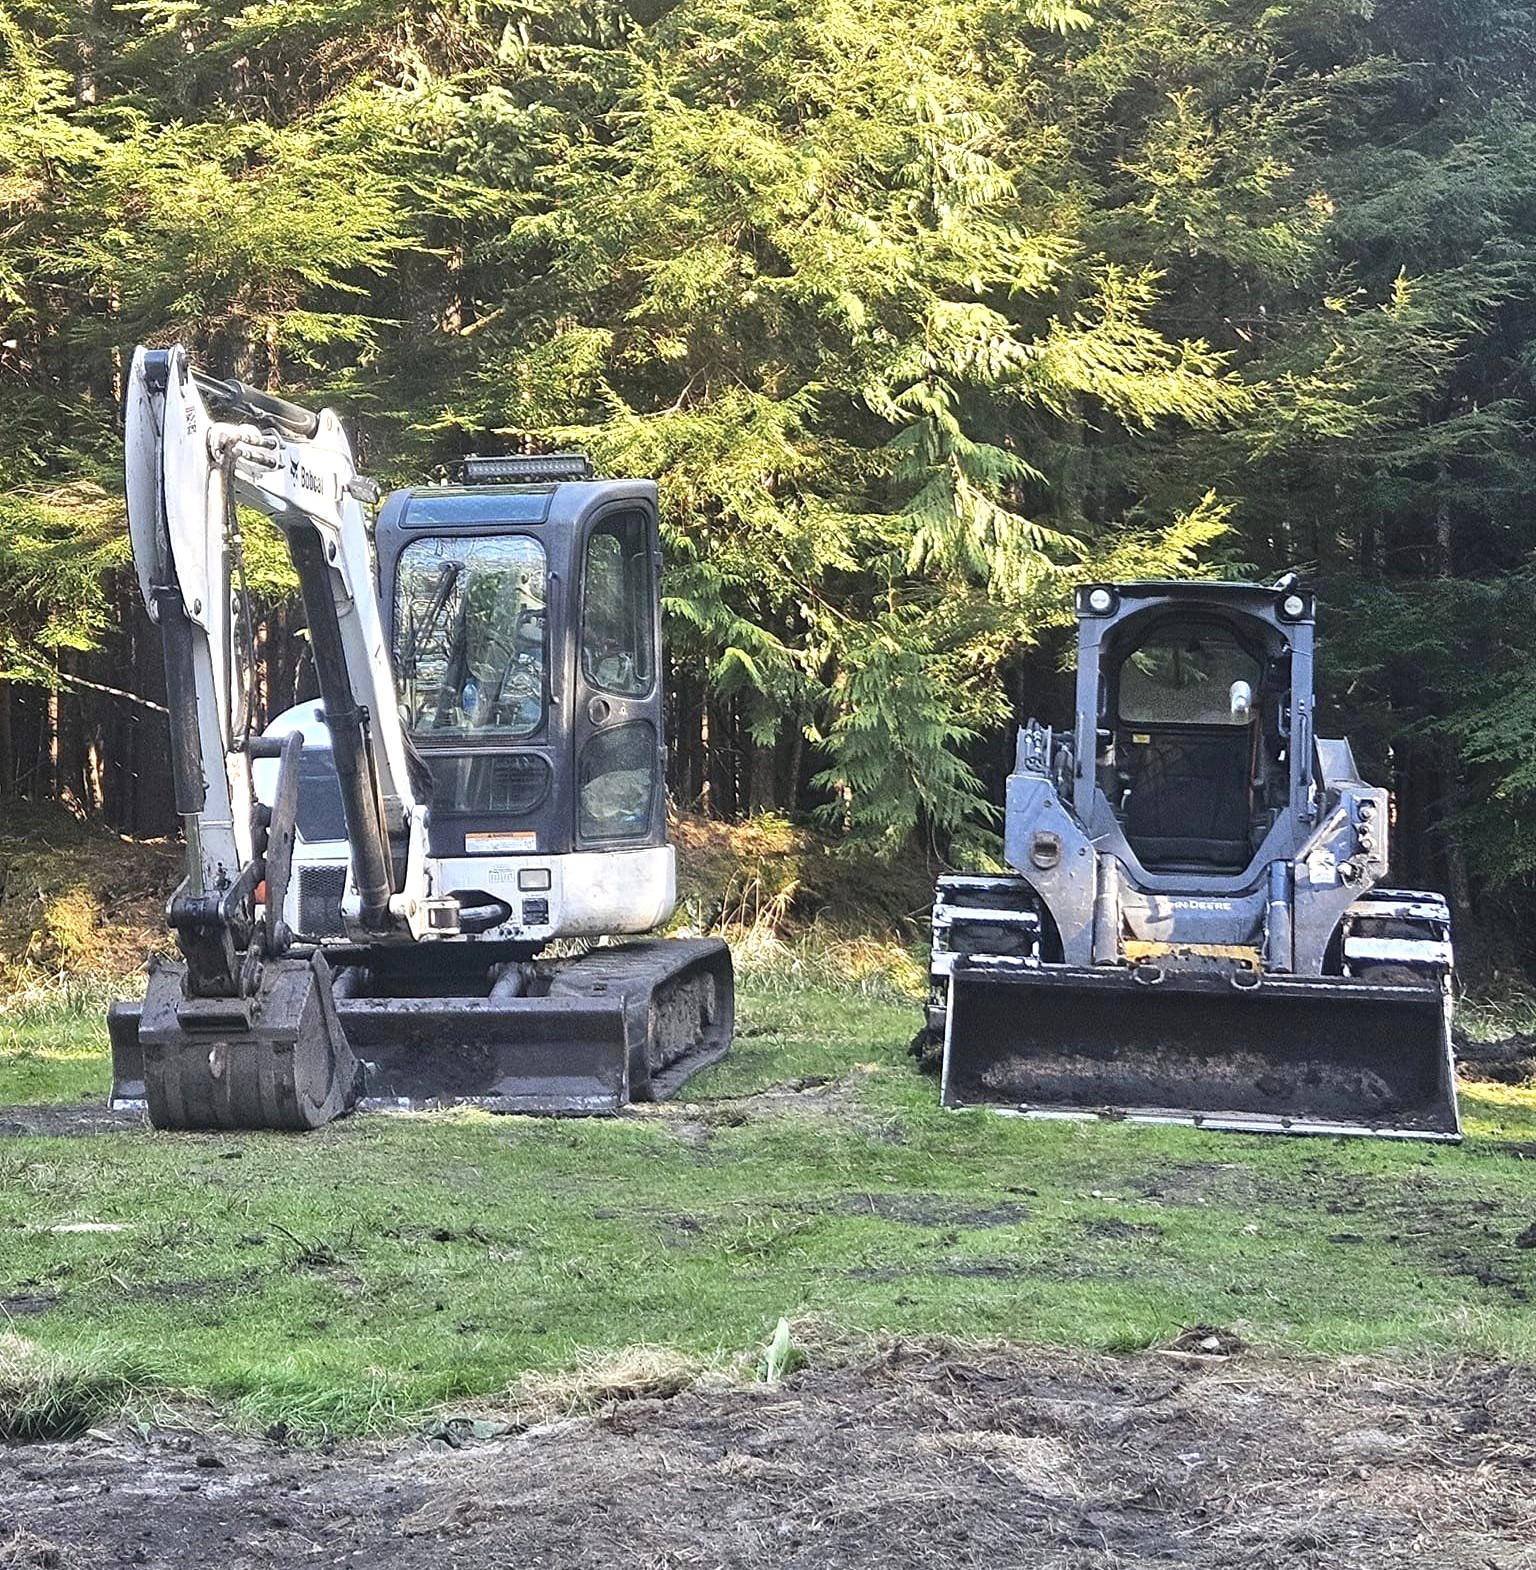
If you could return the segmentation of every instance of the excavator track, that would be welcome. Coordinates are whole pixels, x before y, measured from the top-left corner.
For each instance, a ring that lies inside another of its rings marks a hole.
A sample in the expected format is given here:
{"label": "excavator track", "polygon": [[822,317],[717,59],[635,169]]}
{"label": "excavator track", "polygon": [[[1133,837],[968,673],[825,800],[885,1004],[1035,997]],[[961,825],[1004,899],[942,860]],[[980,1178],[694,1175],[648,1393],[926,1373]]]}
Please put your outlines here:
{"label": "excavator track", "polygon": [[364,1066],[364,1107],[415,1109],[465,1103],[505,1113],[612,1115],[632,1102],[667,1098],[692,1074],[725,1054],[734,1030],[734,992],[729,949],[719,940],[655,940],[596,948],[581,956],[536,964],[521,995],[416,999],[346,995],[337,1004],[344,1028]]}
{"label": "excavator track", "polygon": [[[322,956],[284,963],[311,966],[325,978],[315,986],[307,1031],[217,1027],[203,1035],[188,1021],[175,1022],[153,986],[145,1005],[118,1004],[110,1020],[114,1062],[113,1107],[147,1109],[155,1126],[170,1128],[311,1128],[356,1104],[366,1110],[418,1110],[465,1104],[505,1113],[613,1115],[633,1101],[666,1099],[691,1075],[726,1053],[734,1029],[734,992],[729,949],[717,940],[653,940],[595,949],[582,956],[508,970],[487,995],[408,996],[382,990],[365,965],[342,965],[334,977]],[[317,1040],[332,1045],[335,1087],[346,1079],[346,1093],[318,1096]],[[162,998],[179,997],[180,980],[167,965]],[[312,1022],[323,1022],[330,1003],[335,1026],[318,1038]],[[303,1041],[302,1050],[284,1053],[289,1036]]]}

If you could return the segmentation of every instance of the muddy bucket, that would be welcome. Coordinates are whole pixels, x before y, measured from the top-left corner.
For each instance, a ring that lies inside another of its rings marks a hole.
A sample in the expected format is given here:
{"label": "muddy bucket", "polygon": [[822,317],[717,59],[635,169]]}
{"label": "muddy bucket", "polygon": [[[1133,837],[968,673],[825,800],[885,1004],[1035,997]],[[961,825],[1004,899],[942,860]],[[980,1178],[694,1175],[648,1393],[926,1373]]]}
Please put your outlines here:
{"label": "muddy bucket", "polygon": [[1460,1138],[1446,996],[1440,985],[1390,985],[1345,978],[1265,977],[1259,985],[1238,988],[1223,978],[1168,975],[1153,986],[1126,969],[1042,966],[1006,959],[961,959],[950,977],[943,1065],[943,1100],[946,1107],[987,1106],[1035,1117],[1096,1117],[1191,1124],[1229,1131],[1352,1134],[1448,1141]]}
{"label": "muddy bucket", "polygon": [[188,997],[183,963],[164,959],[152,970],[144,1003],[115,1003],[107,1015],[114,1072],[110,1103],[114,1110],[145,1110],[157,1129],[203,1130],[264,1129],[299,1131],[315,1129],[350,1110],[356,1099],[360,1071],[337,1016],[330,969],[318,956],[269,961],[252,996],[241,998]]}

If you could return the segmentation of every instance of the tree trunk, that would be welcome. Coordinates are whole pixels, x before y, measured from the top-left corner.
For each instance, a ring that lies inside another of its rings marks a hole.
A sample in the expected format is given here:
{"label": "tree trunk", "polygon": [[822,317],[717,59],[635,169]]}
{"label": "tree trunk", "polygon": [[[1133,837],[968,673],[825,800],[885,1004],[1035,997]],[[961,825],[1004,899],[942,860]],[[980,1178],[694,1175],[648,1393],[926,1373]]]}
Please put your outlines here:
{"label": "tree trunk", "polygon": [[14,792],[16,766],[10,681],[0,677],[0,795],[9,796]]}

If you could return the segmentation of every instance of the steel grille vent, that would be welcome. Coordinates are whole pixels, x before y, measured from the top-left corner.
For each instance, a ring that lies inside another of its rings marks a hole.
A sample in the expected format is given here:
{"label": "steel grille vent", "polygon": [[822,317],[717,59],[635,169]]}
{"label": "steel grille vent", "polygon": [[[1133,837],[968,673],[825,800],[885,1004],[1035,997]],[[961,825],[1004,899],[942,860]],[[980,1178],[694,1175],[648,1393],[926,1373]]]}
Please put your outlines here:
{"label": "steel grille vent", "polygon": [[346,885],[348,867],[342,865],[303,867],[299,869],[299,923],[301,935],[311,938],[344,936],[341,908]]}

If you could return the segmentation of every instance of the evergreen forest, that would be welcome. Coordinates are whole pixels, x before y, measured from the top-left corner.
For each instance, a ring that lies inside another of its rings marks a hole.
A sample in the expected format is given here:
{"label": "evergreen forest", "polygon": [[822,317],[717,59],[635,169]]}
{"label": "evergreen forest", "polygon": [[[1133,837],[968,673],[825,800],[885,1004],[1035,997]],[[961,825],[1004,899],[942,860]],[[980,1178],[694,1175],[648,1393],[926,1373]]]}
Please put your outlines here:
{"label": "evergreen forest", "polygon": [[[1015,721],[1069,719],[1072,591],[1095,577],[1303,575],[1321,599],[1321,732],[1351,736],[1366,776],[1396,790],[1398,879],[1446,890],[1488,964],[1527,960],[1536,853],[1536,8],[1512,0],[410,0],[10,0],[0,5],[0,795],[58,798],[131,834],[172,829],[159,655],[127,563],[119,415],[126,358],[136,343],[186,342],[203,368],[341,411],[367,471],[389,486],[446,474],[463,453],[584,448],[604,473],[653,476],[662,486],[674,798],[715,815],[784,812],[859,842],[971,864],[993,852]],[[294,586],[278,539],[251,535],[268,713],[311,691]]]}

